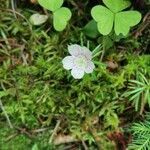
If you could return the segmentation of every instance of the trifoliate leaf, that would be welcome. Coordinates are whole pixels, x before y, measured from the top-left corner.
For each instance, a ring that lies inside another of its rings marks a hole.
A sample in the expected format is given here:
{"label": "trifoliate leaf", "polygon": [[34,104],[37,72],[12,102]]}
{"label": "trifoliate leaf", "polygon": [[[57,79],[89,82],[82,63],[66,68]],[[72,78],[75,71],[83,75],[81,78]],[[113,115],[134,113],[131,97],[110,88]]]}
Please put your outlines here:
{"label": "trifoliate leaf", "polygon": [[130,27],[134,26],[140,22],[141,18],[141,14],[137,11],[123,11],[125,12],[120,12],[115,15],[115,23],[114,30],[115,28],[115,32],[118,36],[121,32],[124,36],[127,35],[130,29]]}
{"label": "trifoliate leaf", "polygon": [[62,7],[60,8],[53,13],[53,23],[54,27],[57,31],[61,31],[65,29],[66,26],[68,21],[70,20],[71,16],[71,12],[68,8],[64,7]]}
{"label": "trifoliate leaf", "polygon": [[112,29],[113,25],[114,17],[114,15],[110,10],[103,6],[99,5],[98,5],[94,7],[93,7],[91,12],[92,16],[96,22],[98,22],[97,26],[100,33],[104,35],[106,35],[110,33]]}
{"label": "trifoliate leaf", "polygon": [[103,1],[107,6],[108,8],[105,7],[100,5],[95,6],[92,10],[91,13],[92,16],[97,23],[98,30],[101,34],[106,35],[108,35],[111,31],[114,24],[115,33],[118,35],[121,33],[126,36],[128,33],[131,27],[139,23],[141,19],[141,15],[140,12],[136,11],[125,11],[119,12],[122,10],[128,7],[131,4],[127,1],[123,0],[103,0]]}
{"label": "trifoliate leaf", "polygon": [[127,0],[103,0],[104,4],[113,12],[116,13],[125,9],[126,8],[127,8],[132,4]]}
{"label": "trifoliate leaf", "polygon": [[33,14],[30,18],[29,21],[30,19],[31,24],[36,25],[40,25],[46,22],[48,18],[48,16],[46,15],[37,14]]}
{"label": "trifoliate leaf", "polygon": [[39,4],[43,7],[51,11],[55,11],[61,7],[64,1],[62,0],[38,0]]}

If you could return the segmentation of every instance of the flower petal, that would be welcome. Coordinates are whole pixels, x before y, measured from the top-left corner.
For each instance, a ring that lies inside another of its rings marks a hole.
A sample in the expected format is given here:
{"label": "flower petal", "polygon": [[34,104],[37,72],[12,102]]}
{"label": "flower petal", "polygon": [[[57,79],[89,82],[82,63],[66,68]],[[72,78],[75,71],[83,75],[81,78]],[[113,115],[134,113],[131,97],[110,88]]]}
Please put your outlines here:
{"label": "flower petal", "polygon": [[90,60],[92,59],[92,53],[88,48],[84,47],[82,47],[83,53],[86,58]]}
{"label": "flower petal", "polygon": [[77,56],[82,53],[82,47],[76,44],[72,44],[74,45],[69,45],[68,48],[69,53],[74,56]]}
{"label": "flower petal", "polygon": [[80,69],[75,67],[76,68],[73,68],[71,72],[72,76],[76,79],[81,79],[84,75],[84,70]]}
{"label": "flower petal", "polygon": [[94,68],[95,68],[95,66],[93,62],[91,61],[89,61],[87,67],[85,68],[85,72],[88,73],[92,73]]}
{"label": "flower petal", "polygon": [[66,70],[68,70],[72,69],[73,65],[73,63],[74,57],[72,56],[68,56],[66,57],[62,60],[63,66]]}

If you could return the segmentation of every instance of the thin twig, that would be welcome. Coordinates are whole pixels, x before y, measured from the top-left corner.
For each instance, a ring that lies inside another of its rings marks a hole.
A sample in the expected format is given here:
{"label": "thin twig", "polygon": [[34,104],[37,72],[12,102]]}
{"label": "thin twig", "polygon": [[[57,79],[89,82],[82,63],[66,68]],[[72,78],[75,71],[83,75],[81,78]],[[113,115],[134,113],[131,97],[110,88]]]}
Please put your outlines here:
{"label": "thin twig", "polygon": [[15,133],[6,138],[5,142],[11,141],[10,140],[15,138],[18,134],[19,133]]}
{"label": "thin twig", "polygon": [[5,109],[2,103],[1,98],[0,100],[0,106],[6,118],[10,128],[13,129],[13,125],[12,124],[6,111],[5,110]]}
{"label": "thin twig", "polygon": [[102,62],[105,52],[105,49],[103,45],[102,55],[101,53],[100,61]]}
{"label": "thin twig", "polygon": [[140,27],[134,32],[133,31],[133,35],[136,37],[134,38],[137,38],[142,35],[142,33],[150,24],[150,12],[149,12],[144,16],[143,21]]}
{"label": "thin twig", "polygon": [[69,143],[79,142],[82,141],[78,139],[71,135],[66,135],[60,134],[56,136],[53,142],[54,145],[66,144]]}
{"label": "thin twig", "polygon": [[88,148],[85,142],[85,141],[82,140],[82,144],[85,150],[88,150]]}
{"label": "thin twig", "polygon": [[38,129],[35,129],[30,132],[35,133],[43,132],[49,129],[50,128],[42,128]]}
{"label": "thin twig", "polygon": [[58,120],[56,125],[51,136],[49,140],[49,143],[52,143],[53,140],[55,135],[56,135],[61,122],[62,121]]}
{"label": "thin twig", "polygon": [[27,135],[29,138],[33,139],[34,137],[34,136],[31,132],[30,134],[30,130],[29,132],[26,128],[16,127],[14,127],[19,131],[19,133]]}

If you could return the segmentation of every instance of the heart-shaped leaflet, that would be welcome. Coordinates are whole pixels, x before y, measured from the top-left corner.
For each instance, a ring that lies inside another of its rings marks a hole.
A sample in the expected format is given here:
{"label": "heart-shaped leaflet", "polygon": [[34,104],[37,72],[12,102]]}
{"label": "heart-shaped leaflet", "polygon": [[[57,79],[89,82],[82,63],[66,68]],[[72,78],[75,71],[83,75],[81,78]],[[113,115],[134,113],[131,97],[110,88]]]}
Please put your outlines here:
{"label": "heart-shaped leaflet", "polygon": [[60,8],[62,5],[64,1],[65,0],[38,0],[39,4],[43,7],[51,11],[54,11]]}
{"label": "heart-shaped leaflet", "polygon": [[132,27],[139,23],[141,19],[141,14],[137,11],[122,11],[124,12],[120,12],[115,15],[115,23],[114,27],[116,35],[119,35],[121,32],[123,35],[127,35],[130,29],[130,27]]}
{"label": "heart-shaped leaflet", "polygon": [[114,14],[108,9],[105,7],[101,5],[98,5],[94,7],[93,8],[91,12],[92,16],[97,23],[97,25],[98,29],[101,34],[106,35],[110,33],[112,29],[113,25],[114,18]]}
{"label": "heart-shaped leaflet", "polygon": [[125,9],[129,7],[131,4],[128,0],[103,0],[103,2],[112,12],[116,13]]}
{"label": "heart-shaped leaflet", "polygon": [[54,27],[57,31],[61,31],[65,29],[66,26],[68,21],[70,20],[71,16],[71,12],[68,8],[64,7],[62,7],[58,9],[54,12],[53,13],[53,23]]}

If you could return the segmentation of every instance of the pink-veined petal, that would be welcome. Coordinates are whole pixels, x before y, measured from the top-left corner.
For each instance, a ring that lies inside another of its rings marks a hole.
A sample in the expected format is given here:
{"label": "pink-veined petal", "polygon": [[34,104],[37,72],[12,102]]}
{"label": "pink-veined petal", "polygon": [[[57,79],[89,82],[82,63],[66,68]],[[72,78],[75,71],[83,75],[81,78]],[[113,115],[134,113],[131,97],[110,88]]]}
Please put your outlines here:
{"label": "pink-veined petal", "polygon": [[81,54],[82,53],[82,49],[81,46],[80,46],[76,44],[72,44],[74,45],[69,45],[68,48],[69,53],[74,56],[77,56]]}
{"label": "pink-veined petal", "polygon": [[68,70],[72,69],[73,65],[73,60],[74,60],[73,56],[68,56],[66,57],[62,60],[63,66],[66,70]]}
{"label": "pink-veined petal", "polygon": [[81,79],[84,75],[84,70],[74,67],[71,71],[72,76],[76,79]]}
{"label": "pink-veined petal", "polygon": [[92,58],[92,53],[88,48],[84,47],[82,47],[83,53],[83,54],[87,59],[91,60]]}
{"label": "pink-veined petal", "polygon": [[88,73],[92,73],[94,68],[95,68],[95,66],[93,62],[91,61],[89,61],[87,67],[85,68],[85,72]]}

